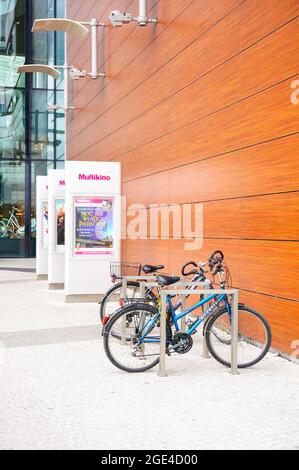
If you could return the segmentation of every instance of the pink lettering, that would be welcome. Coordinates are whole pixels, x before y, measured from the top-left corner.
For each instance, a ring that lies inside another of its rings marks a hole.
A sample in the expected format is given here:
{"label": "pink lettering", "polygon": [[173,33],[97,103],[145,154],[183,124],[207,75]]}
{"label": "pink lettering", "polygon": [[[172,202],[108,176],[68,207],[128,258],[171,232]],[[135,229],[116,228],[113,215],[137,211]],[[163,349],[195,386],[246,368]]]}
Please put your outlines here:
{"label": "pink lettering", "polygon": [[110,176],[99,175],[95,174],[88,174],[90,175],[83,174],[79,174],[79,180],[88,180],[105,181],[109,181],[111,179]]}

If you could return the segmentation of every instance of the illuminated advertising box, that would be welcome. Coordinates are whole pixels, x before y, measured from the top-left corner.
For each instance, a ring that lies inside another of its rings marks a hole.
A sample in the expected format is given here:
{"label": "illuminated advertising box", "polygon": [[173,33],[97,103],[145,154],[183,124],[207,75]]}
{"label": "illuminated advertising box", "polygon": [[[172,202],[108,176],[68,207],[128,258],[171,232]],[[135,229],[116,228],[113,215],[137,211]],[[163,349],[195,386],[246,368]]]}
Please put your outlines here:
{"label": "illuminated advertising box", "polygon": [[47,279],[48,275],[48,176],[37,176],[36,181],[36,269],[37,279]]}
{"label": "illuminated advertising box", "polygon": [[75,232],[74,255],[113,255],[113,198],[104,198],[106,199],[91,197],[87,198],[77,197],[74,198],[75,218]]}
{"label": "illuminated advertising box", "polygon": [[119,261],[120,255],[121,208],[120,199],[120,164],[115,162],[92,162],[66,161],[66,179],[67,183],[65,200],[66,204],[66,213],[71,215],[66,219],[65,238],[65,289],[66,301],[90,301],[98,300],[111,284],[110,275],[110,261]]}
{"label": "illuminated advertising box", "polygon": [[48,242],[48,273],[49,289],[61,289],[64,285],[65,235],[65,170],[49,170],[48,175],[49,196],[48,199],[48,231],[49,235]]}

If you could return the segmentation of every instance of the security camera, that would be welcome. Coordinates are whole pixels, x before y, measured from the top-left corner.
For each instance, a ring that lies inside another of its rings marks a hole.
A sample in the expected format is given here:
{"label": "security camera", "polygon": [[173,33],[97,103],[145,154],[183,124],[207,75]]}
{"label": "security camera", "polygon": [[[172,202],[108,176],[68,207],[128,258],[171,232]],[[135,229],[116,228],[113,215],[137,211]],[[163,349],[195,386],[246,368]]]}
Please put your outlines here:
{"label": "security camera", "polygon": [[70,71],[70,77],[74,80],[79,80],[80,77],[86,77],[87,75],[87,74],[86,70],[80,70],[76,68],[71,68]]}
{"label": "security camera", "polygon": [[132,20],[133,19],[132,14],[124,12],[118,11],[119,10],[113,10],[109,16],[109,19],[111,23],[114,27],[119,27],[123,25],[123,24],[130,23]]}

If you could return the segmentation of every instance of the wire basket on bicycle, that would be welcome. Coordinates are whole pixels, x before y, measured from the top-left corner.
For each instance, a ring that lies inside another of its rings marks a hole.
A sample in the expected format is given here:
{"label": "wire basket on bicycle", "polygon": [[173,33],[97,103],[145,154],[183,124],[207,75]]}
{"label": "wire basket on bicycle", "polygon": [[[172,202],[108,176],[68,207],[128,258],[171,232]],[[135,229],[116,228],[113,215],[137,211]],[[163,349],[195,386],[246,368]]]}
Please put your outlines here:
{"label": "wire basket on bicycle", "polygon": [[125,276],[139,276],[141,272],[141,265],[140,263],[120,262],[110,262],[110,275],[113,283],[117,279],[121,279]]}

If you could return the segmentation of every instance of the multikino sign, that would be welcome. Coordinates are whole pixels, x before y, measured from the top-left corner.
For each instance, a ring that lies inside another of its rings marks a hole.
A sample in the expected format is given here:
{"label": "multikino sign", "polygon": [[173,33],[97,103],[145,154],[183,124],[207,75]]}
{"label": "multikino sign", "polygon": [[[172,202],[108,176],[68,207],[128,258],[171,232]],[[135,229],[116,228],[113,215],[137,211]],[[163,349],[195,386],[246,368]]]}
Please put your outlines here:
{"label": "multikino sign", "polygon": [[84,180],[86,181],[91,180],[104,181],[108,181],[111,179],[110,176],[99,175],[97,174],[79,174],[79,180]]}

